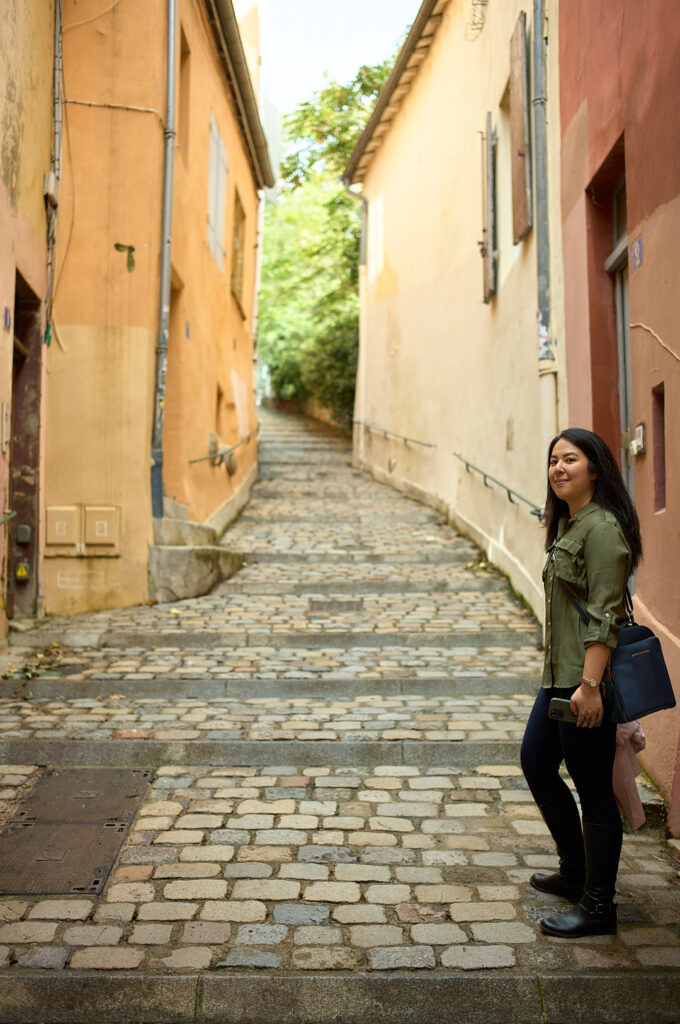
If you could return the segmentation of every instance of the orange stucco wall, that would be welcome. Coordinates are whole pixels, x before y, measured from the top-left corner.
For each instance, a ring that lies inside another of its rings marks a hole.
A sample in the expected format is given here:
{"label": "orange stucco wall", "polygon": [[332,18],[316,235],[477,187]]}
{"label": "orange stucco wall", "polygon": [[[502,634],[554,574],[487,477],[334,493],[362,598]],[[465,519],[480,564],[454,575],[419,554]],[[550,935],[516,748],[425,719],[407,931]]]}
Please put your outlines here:
{"label": "orange stucco wall", "polygon": [[[58,262],[59,283],[55,305],[56,340],[49,355],[46,506],[111,505],[121,508],[119,557],[45,557],[43,573],[46,612],[68,612],[141,603],[148,599],[148,548],[153,543],[150,486],[150,459],[159,304],[166,84],[166,0],[119,4],[99,17],[68,29],[99,10],[87,0],[66,0],[64,7],[64,76],[67,101]],[[231,220],[236,186],[246,213],[247,232],[243,305],[248,314],[252,307],[257,197],[228,89],[201,0],[179,0],[178,69],[189,54],[189,76],[178,74],[178,133],[175,145],[171,316],[165,401],[164,494],[188,505],[190,518],[207,521],[237,493],[256,459],[256,440],[238,451],[239,472],[232,477],[206,463],[190,466],[188,460],[208,453],[208,432],[215,431],[224,444],[233,444],[255,425],[249,316],[244,319],[230,293]],[[208,159],[211,110],[219,125],[228,156],[224,270],[220,273],[206,243],[209,168]],[[134,247],[132,270],[116,244]],[[223,396],[221,415],[215,410],[218,384]]]}
{"label": "orange stucco wall", "polygon": [[[677,240],[680,229],[680,164],[676,158],[680,135],[680,111],[676,100],[680,79],[680,25],[674,0],[660,0],[653,10],[635,0],[613,0],[605,5],[578,0],[560,6],[560,89],[562,132],[562,199],[565,306],[570,420],[597,430],[617,446],[619,427],[617,406],[613,293],[601,266],[612,239],[597,236],[609,227],[596,212],[591,184],[613,163],[617,175],[626,170],[628,241],[642,240],[642,263],[635,269],[629,254],[630,315],[634,424],[644,423],[647,433],[647,452],[635,459],[635,498],[641,522],[645,552],[637,583],[638,618],[658,630],[680,701],[680,588],[676,566],[680,549],[680,484],[677,439],[680,434],[680,349],[677,332],[680,304],[677,286]],[[644,720],[649,743],[642,762],[671,802],[670,821],[673,831],[680,833],[680,712],[664,712]],[[653,444],[652,389],[663,383],[665,388],[666,504],[657,509]]]}
{"label": "orange stucco wall", "polygon": [[[55,342],[49,351],[46,448],[46,506],[109,505],[121,507],[120,558],[45,557],[43,569],[45,611],[62,613],[143,602],[148,598],[147,563],[151,535],[149,461],[153,392],[154,353],[157,321],[163,154],[162,115],[165,91],[165,21],[163,0],[151,0],[143,5],[118,4],[107,14],[81,25],[74,25],[98,12],[94,5],[65,0],[63,16],[64,88],[65,92],[63,169],[57,263],[58,282],[54,306]],[[127,271],[125,252],[116,251],[114,244],[134,245],[134,271]],[[158,113],[121,109],[125,105],[150,108]]]}
{"label": "orange stucco wall", "polygon": [[[189,506],[191,518],[202,522],[211,519],[242,487],[256,460],[256,438],[236,451],[238,468],[234,477],[207,461],[191,465],[188,461],[208,454],[209,433],[215,433],[221,446],[231,447],[256,427],[253,380],[252,310],[254,301],[258,198],[244,145],[224,83],[224,73],[201,11],[203,6],[194,0],[182,0],[179,6],[180,27],[189,49],[189,103],[178,102],[180,116],[188,111],[189,125],[180,126],[176,153],[172,261],[174,286],[171,307],[164,448],[165,495]],[[211,112],[215,118],[225,147],[228,166],[223,266],[221,270],[207,244],[208,177]],[[232,258],[231,247],[236,191],[245,212],[245,244],[243,293],[240,305],[231,292]]]}

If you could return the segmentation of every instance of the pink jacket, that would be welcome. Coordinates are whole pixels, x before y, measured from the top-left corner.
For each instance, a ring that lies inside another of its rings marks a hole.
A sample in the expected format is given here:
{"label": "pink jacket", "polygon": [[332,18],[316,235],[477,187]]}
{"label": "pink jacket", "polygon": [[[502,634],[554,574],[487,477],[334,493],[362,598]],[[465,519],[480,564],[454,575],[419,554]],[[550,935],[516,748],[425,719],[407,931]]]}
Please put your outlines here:
{"label": "pink jacket", "polygon": [[615,762],[613,768],[613,788],[619,810],[626,816],[636,830],[645,822],[645,816],[635,780],[640,771],[636,755],[646,747],[645,735],[638,721],[617,725]]}

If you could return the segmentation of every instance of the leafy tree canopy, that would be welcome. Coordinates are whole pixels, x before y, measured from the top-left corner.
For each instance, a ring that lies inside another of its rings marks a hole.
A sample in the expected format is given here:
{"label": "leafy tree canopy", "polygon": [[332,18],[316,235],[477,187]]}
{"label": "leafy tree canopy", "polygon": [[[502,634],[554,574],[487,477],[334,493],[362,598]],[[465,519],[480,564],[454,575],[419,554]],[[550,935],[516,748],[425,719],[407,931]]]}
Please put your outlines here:
{"label": "leafy tree canopy", "polygon": [[315,172],[324,171],[339,178],[348,161],[393,64],[391,59],[377,65],[360,67],[352,81],[345,85],[332,81],[308,101],[304,102],[285,119],[287,137],[294,145],[294,149],[283,162],[282,175],[285,182],[293,186],[299,186]]}
{"label": "leafy tree canopy", "polygon": [[361,67],[347,86],[332,81],[284,120],[291,151],[282,164],[282,191],[277,203],[269,205],[266,213],[258,335],[260,362],[268,365],[275,396],[303,400],[313,397],[332,411],[336,421],[349,428],[352,420],[358,346],[358,271],[360,224],[360,205],[346,194],[339,179],[393,63],[391,59],[373,67]]}

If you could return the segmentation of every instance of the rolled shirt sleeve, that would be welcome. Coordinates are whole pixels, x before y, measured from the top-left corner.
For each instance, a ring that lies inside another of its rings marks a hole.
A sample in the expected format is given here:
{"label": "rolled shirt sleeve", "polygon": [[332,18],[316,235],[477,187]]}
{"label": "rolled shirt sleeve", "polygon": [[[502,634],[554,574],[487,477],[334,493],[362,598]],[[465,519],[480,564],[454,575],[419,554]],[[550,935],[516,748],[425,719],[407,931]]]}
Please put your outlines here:
{"label": "rolled shirt sleeve", "polygon": [[625,617],[624,594],[631,567],[631,554],[618,523],[608,518],[594,525],[588,532],[584,542],[584,558],[588,584],[586,608],[590,618],[583,640],[585,648],[595,643],[601,643],[612,649],[616,647],[620,628],[618,622]]}

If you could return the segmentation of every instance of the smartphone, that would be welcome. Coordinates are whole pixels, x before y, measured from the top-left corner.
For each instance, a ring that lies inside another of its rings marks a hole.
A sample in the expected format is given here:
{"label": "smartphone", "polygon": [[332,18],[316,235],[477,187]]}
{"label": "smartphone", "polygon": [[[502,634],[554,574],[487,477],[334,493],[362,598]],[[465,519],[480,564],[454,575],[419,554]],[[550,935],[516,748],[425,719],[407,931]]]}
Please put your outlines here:
{"label": "smartphone", "polygon": [[[569,699],[557,698],[552,698],[549,705],[549,718],[566,723],[576,723],[578,717],[572,709],[571,704]],[[598,727],[602,724],[600,719],[594,727]]]}

